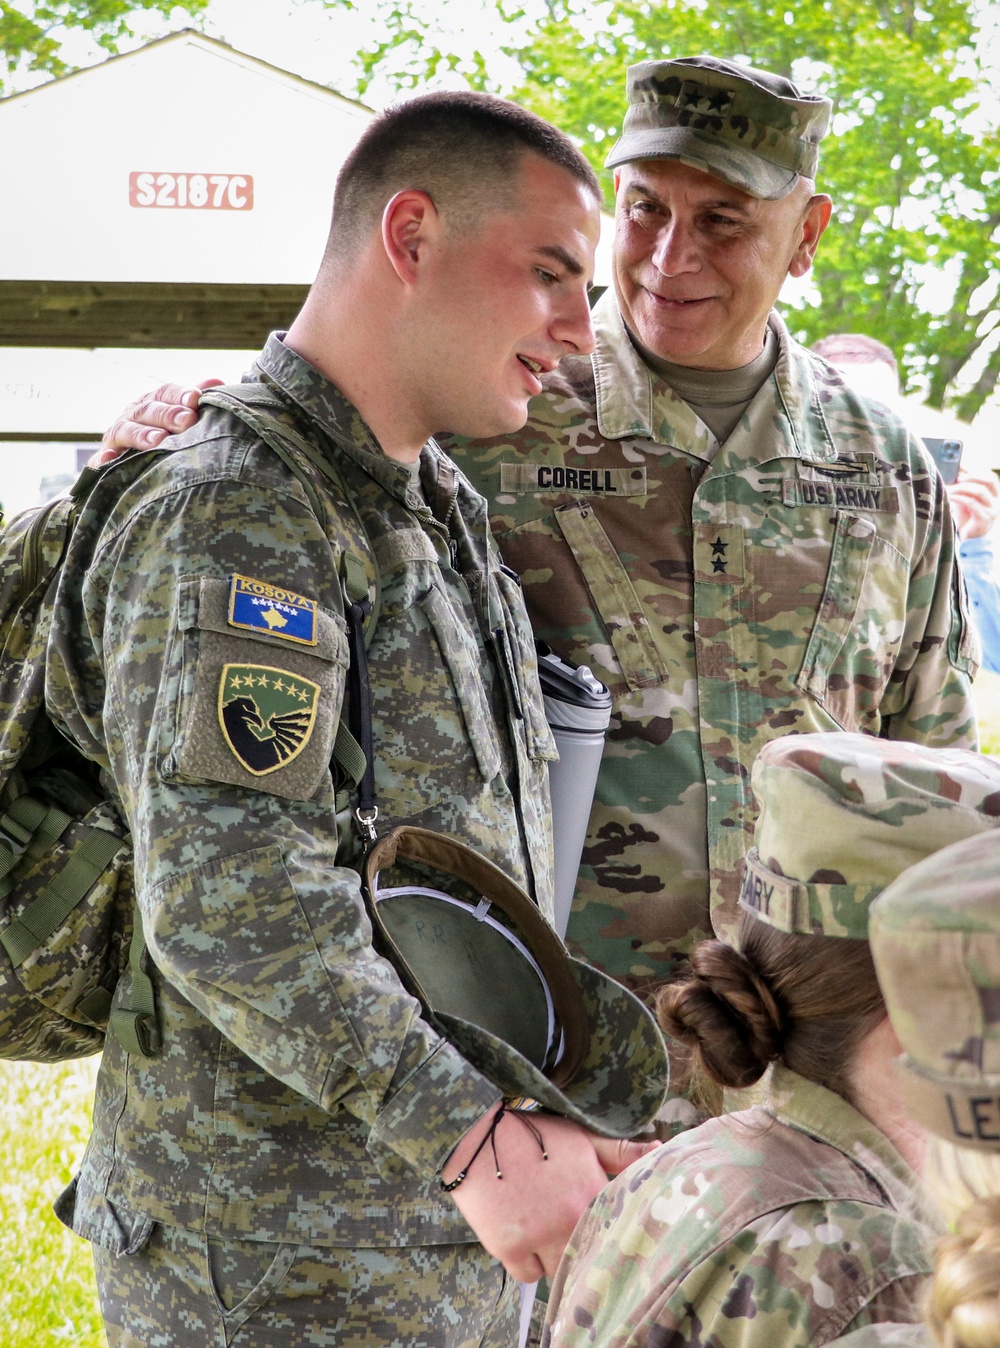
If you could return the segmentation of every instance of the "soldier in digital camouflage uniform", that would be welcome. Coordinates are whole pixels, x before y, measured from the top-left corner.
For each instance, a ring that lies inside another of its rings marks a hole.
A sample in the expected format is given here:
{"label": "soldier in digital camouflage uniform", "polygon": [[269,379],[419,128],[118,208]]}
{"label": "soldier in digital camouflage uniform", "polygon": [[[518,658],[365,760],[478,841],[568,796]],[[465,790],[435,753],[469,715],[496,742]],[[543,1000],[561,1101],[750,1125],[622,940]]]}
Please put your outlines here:
{"label": "soldier in digital camouflage uniform", "polygon": [[[355,868],[362,856],[330,774],[348,662],[342,578],[356,510],[381,572],[381,598],[369,654],[380,826],[409,822],[452,834],[492,860],[548,910],[552,875],[544,772],[554,749],[542,710],[526,613],[488,538],[486,507],[428,437],[442,406],[480,431],[521,422],[534,382],[528,366],[591,345],[585,290],[598,228],[594,177],[569,143],[538,120],[493,100],[448,94],[402,106],[376,121],[338,183],[337,221],[319,279],[286,341],[272,338],[255,366],[293,425],[339,465],[341,487],[314,470],[311,491],[240,420],[216,408],[122,491],[114,473],[92,497],[63,572],[48,670],[48,709],[74,743],[103,767],[133,834],[138,901],[153,969],[162,1046],[151,1058],[129,1054],[109,1036],[97,1088],[93,1137],[60,1215],[92,1243],[111,1345],[324,1345],[509,1343],[516,1337],[517,1289],[477,1236],[521,1278],[552,1269],[575,1219],[617,1163],[612,1145],[563,1120],[537,1116],[550,1159],[515,1119],[495,1131],[506,1183],[483,1157],[453,1196],[442,1191],[493,1121],[498,1089],[431,1028],[389,964],[374,953]],[[416,150],[415,180],[441,182],[436,201],[391,158],[400,143]],[[484,304],[492,309],[491,333],[474,338]],[[476,373],[476,398],[468,399],[461,378]]]}
{"label": "soldier in digital camouflage uniform", "polygon": [[[552,1289],[544,1342],[550,1348],[694,1345],[710,1348],[811,1348],[881,1321],[895,1327],[919,1321],[918,1292],[930,1268],[930,1232],[914,1214],[918,1142],[909,1131],[890,1065],[897,1049],[883,1018],[854,1055],[868,1064],[850,1077],[857,1106],[785,1065],[780,1038],[764,1105],[708,1121],[628,1169],[597,1198],[577,1228]],[[1000,764],[977,754],[846,735],[815,734],[773,742],[763,749],[753,768],[753,785],[761,811],[742,889],[743,922],[820,939],[865,939],[871,902],[905,869],[936,850],[968,837],[999,851]],[[950,975],[934,975],[930,945],[909,939],[907,962],[898,975],[915,1013],[933,1005],[934,992]],[[889,1328],[863,1341],[893,1343]]]}
{"label": "soldier in digital camouflage uniform", "polygon": [[[794,341],[772,307],[785,276],[807,273],[831,206],[812,184],[831,105],[779,76],[704,56],[632,66],[623,135],[607,159],[618,179],[614,287],[595,307],[596,350],[543,375],[524,430],[481,442],[451,436],[443,442],[485,497],[504,560],[519,573],[535,634],[568,659],[589,665],[614,693],[614,709],[567,937],[571,949],[636,989],[668,979],[699,939],[733,927],[743,856],[755,821],[749,770],[762,745],[783,733],[845,729],[935,745],[976,746],[969,684],[978,656],[966,616],[947,497],[926,452],[887,409],[853,392],[835,370]],[[155,443],[162,430],[193,415],[174,405],[182,391],[168,385],[129,409],[106,437],[109,447]],[[689,1105],[672,1105],[675,1127],[692,1120]]]}

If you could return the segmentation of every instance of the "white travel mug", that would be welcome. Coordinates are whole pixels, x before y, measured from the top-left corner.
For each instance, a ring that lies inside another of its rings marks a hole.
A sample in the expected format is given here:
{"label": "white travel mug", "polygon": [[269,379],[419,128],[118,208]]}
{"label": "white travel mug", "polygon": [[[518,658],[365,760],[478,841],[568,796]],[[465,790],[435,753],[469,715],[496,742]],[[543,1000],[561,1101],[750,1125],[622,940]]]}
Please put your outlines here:
{"label": "white travel mug", "polygon": [[555,850],[555,927],[561,937],[565,936],[612,708],[611,693],[586,666],[576,666],[553,653],[544,642],[535,641],[546,715],[559,751],[559,760],[548,765]]}

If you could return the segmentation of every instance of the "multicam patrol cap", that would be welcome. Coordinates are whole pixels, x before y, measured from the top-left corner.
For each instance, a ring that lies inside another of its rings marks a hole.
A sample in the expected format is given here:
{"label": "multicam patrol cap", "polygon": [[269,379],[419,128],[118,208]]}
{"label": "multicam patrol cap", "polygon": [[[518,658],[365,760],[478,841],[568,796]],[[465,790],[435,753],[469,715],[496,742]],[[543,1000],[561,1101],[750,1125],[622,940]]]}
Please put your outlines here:
{"label": "multicam patrol cap", "polygon": [[785,736],[766,745],[753,765],[751,782],[760,810],[755,832],[755,845],[748,853],[740,898],[741,906],[781,931],[867,939],[869,907],[874,899],[907,868],[955,842],[997,829],[1000,824],[1000,762],[966,750],[930,748],[916,744],[844,732]]}
{"label": "multicam patrol cap", "polygon": [[634,160],[659,158],[676,159],[731,184],[757,198],[772,200],[787,196],[800,176],[815,178],[819,157],[818,143],[827,130],[832,104],[825,96],[804,93],[784,77],[704,55],[668,61],[644,61],[629,67],[627,74],[628,107],[621,136],[604,163],[609,169]]}
{"label": "multicam patrol cap", "polygon": [[872,908],[870,934],[873,957],[891,1021],[905,1053],[897,1062],[906,1107],[911,1116],[928,1130],[960,1146],[1000,1151],[1000,833],[993,832],[954,844],[915,865],[887,888]]}

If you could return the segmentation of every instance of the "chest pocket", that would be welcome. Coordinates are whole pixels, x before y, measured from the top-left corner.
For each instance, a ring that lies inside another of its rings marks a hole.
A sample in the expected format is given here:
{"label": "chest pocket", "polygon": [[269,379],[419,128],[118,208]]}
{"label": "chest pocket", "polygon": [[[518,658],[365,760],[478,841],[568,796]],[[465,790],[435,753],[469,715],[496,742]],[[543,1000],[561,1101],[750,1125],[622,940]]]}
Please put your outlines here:
{"label": "chest pocket", "polygon": [[879,708],[889,677],[896,663],[905,622],[908,567],[899,551],[879,536],[875,521],[838,511],[826,582],[796,686],[813,696],[844,730],[879,732]]}
{"label": "chest pocket", "polygon": [[474,800],[505,766],[487,687],[487,654],[476,639],[474,623],[457,595],[447,593],[432,564],[422,563],[383,573],[382,606],[369,651],[377,795],[383,815],[396,821],[412,820],[447,797]]}
{"label": "chest pocket", "polygon": [[502,569],[494,573],[499,597],[500,625],[494,631],[501,648],[500,655],[503,662],[510,692],[510,700],[514,717],[523,720],[526,750],[530,758],[541,761],[554,761],[559,754],[546,716],[538,679],[534,640],[518,582]]}
{"label": "chest pocket", "polygon": [[595,607],[604,625],[629,689],[660,685],[668,679],[668,670],[650,632],[649,622],[628,573],[593,510],[585,501],[562,506],[554,512],[557,525],[587,583]]}

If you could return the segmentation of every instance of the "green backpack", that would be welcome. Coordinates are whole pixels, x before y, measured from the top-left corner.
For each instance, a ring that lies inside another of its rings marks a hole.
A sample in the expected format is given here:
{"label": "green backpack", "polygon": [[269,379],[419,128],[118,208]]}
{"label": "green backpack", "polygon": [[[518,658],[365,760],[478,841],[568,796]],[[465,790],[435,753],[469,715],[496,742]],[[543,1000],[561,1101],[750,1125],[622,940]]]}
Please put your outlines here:
{"label": "green backpack", "polygon": [[[68,495],[17,516],[0,534],[0,1058],[55,1062],[101,1051],[106,1033],[113,1033],[130,1053],[150,1057],[158,1051],[160,1040],[153,989],[133,885],[130,838],[126,825],[103,788],[97,767],[68,742],[47,716],[44,693],[46,651],[53,615],[53,597],[74,524],[98,482],[113,473],[124,491],[163,450],[125,456],[100,469],[85,468]],[[364,637],[370,641],[377,609],[378,575],[360,519],[331,461],[287,425],[287,406],[262,386],[253,383],[212,390],[202,400],[228,409],[252,427],[296,474],[317,511],[316,471],[334,483],[348,540],[342,559],[342,582],[347,602],[365,602],[371,610]],[[333,754],[339,783],[357,785],[366,769],[365,756],[345,725],[340,727]],[[126,967],[132,972],[128,1005],[114,991]]]}
{"label": "green backpack", "polygon": [[[97,768],[68,743],[46,715],[44,695],[46,649],[52,618],[52,596],[74,522],[103,472],[86,468],[68,495],[17,516],[0,535],[0,1058],[56,1061],[98,1052],[110,1023],[132,1051],[149,1054],[156,1048],[156,1020],[140,933],[133,942],[134,911],[130,841],[126,827],[102,789]],[[132,947],[135,1005],[111,1010],[114,990]],[[144,455],[104,470],[122,475],[122,489],[150,459]]]}

